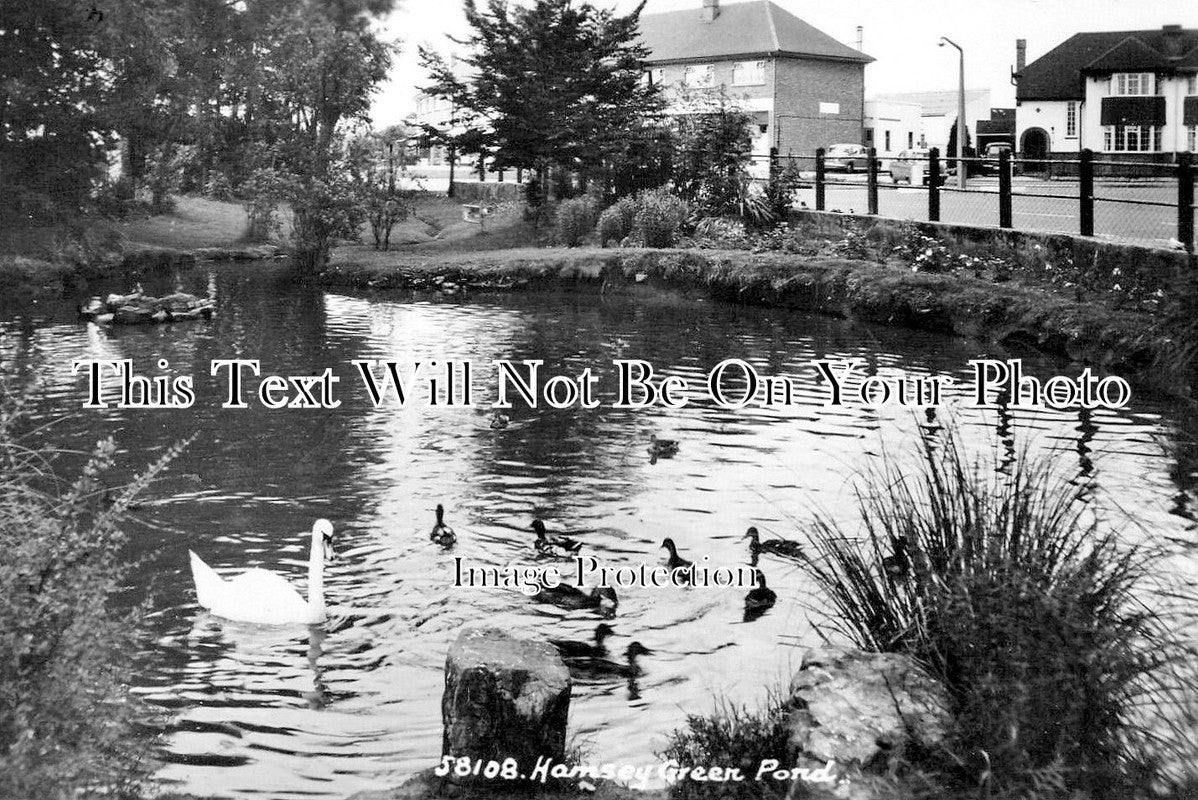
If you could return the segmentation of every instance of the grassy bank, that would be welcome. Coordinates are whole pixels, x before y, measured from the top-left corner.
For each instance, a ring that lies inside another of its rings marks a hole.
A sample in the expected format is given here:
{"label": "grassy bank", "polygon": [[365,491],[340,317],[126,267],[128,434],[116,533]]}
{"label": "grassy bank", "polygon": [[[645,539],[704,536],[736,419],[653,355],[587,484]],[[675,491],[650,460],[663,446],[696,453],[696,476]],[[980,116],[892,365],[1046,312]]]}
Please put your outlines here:
{"label": "grassy bank", "polygon": [[1097,301],[1078,301],[1011,283],[999,284],[965,275],[914,272],[899,265],[839,258],[811,258],[784,253],[697,249],[522,248],[505,250],[429,254],[415,250],[390,253],[347,249],[338,253],[322,277],[326,285],[459,292],[521,290],[532,288],[569,289],[591,292],[633,292],[648,286],[683,290],[714,299],[744,304],[803,310],[977,338],[1016,349],[1023,347],[1101,366],[1172,394],[1189,396],[1192,378],[1176,359],[1178,344],[1153,314],[1138,308],[1115,309]]}

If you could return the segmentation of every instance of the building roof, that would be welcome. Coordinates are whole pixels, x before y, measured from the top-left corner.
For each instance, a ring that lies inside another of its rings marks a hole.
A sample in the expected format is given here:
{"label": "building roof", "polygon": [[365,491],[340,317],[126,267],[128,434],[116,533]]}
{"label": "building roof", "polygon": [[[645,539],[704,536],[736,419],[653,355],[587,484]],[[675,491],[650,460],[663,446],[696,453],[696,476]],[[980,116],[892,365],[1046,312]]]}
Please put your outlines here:
{"label": "building roof", "polygon": [[1167,26],[1160,29],[1141,31],[1115,31],[1078,33],[1026,66],[1020,74],[1016,92],[1016,100],[1084,100],[1084,72],[1103,73],[1140,70],[1149,71],[1198,70],[1198,30]]}
{"label": "building roof", "polygon": [[[874,100],[885,102],[898,102],[921,105],[922,109],[921,116],[936,116],[955,115],[958,109],[959,93],[955,90],[945,91],[911,92],[907,93],[891,93],[875,96]],[[988,106],[990,89],[966,89],[965,94],[966,106],[979,102]]]}
{"label": "building roof", "polygon": [[775,55],[861,63],[873,62],[873,58],[843,44],[767,0],[721,5],[714,20],[704,23],[698,3],[696,8],[642,16],[640,22],[641,38],[652,54],[647,60],[650,64],[720,60],[738,57]]}

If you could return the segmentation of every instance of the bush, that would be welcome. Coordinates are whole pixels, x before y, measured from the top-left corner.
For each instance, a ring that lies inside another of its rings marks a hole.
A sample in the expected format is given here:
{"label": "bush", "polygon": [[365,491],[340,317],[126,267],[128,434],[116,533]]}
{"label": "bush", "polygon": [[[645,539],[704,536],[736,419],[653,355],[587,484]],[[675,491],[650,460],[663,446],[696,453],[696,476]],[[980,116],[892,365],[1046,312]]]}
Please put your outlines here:
{"label": "bush", "polygon": [[558,205],[554,218],[554,234],[557,241],[569,247],[578,246],[596,225],[596,206],[592,197],[582,196],[563,201]]}
{"label": "bush", "polygon": [[126,177],[121,177],[114,181],[103,185],[96,194],[95,200],[97,211],[102,215],[119,219],[123,219],[137,208],[136,189],[133,181]]}
{"label": "bush", "polygon": [[663,759],[672,759],[684,766],[702,766],[739,767],[747,777],[745,782],[709,783],[684,780],[673,785],[670,790],[671,798],[784,798],[790,784],[780,782],[777,789],[770,788],[768,783],[755,782],[751,778],[762,761],[773,759],[784,765],[788,763],[788,713],[778,691],[769,694],[765,709],[754,710],[721,700],[712,715],[688,715],[685,728],[669,735],[667,747],[660,755]]}
{"label": "bush", "polygon": [[[1195,698],[1195,679],[1181,676],[1175,666],[1193,662],[1193,654],[1163,618],[1144,603],[1155,560],[1144,548],[1124,545],[1094,518],[1087,482],[1071,482],[1024,454],[1010,464],[967,463],[951,433],[945,441],[925,432],[922,467],[915,475],[891,462],[872,476],[858,503],[866,538],[861,542],[832,522],[819,519],[811,536],[811,554],[805,568],[830,603],[833,627],[863,650],[907,653],[925,664],[945,683],[954,701],[958,725],[947,756],[928,764],[953,791],[979,787],[1011,796],[1067,797],[1126,798],[1148,788],[1162,773],[1161,760],[1189,764],[1185,730],[1170,729],[1165,713],[1179,712],[1179,698]],[[883,557],[902,548],[909,559],[903,575],[886,568]]]}
{"label": "bush", "polygon": [[637,197],[637,211],[635,219],[635,231],[645,247],[670,247],[676,242],[681,228],[690,214],[690,207],[685,201],[664,189],[655,189],[643,193]]}
{"label": "bush", "polygon": [[152,772],[146,741],[138,736],[138,727],[155,721],[146,704],[127,689],[131,654],[138,649],[142,610],[119,610],[111,600],[124,586],[122,516],[134,496],[178,452],[176,447],[131,486],[110,497],[100,479],[116,451],[111,439],[98,444],[76,481],[65,483],[47,471],[57,454],[28,444],[14,431],[23,418],[20,400],[9,397],[0,404],[0,796],[36,800],[86,796],[133,797]]}
{"label": "bush", "polygon": [[609,241],[613,241],[618,244],[633,233],[636,220],[637,204],[633,197],[624,197],[603,211],[598,220],[597,230],[601,247],[606,247]]}

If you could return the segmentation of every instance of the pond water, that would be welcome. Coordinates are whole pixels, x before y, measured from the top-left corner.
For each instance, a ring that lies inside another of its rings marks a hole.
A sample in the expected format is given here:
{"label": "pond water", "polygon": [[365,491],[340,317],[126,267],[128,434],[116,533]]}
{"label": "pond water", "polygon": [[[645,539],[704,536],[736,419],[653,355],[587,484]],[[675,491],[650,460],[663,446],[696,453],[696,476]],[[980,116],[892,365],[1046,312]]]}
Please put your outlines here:
{"label": "pond water", "polygon": [[[531,602],[516,590],[452,587],[454,556],[480,566],[534,561],[530,521],[537,515],[609,564],[663,563],[662,538],[672,536],[684,556],[732,566],[747,561],[745,530],[752,523],[767,536],[802,537],[802,525],[821,511],[851,524],[854,481],[884,453],[913,461],[918,426],[944,421],[917,409],[822,408],[828,392],[809,362],[858,356],[881,375],[967,375],[969,358],[1004,355],[967,340],[779,311],[657,297],[621,298],[551,294],[454,299],[312,290],[287,285],[273,265],[221,265],[145,282],[153,294],[177,288],[215,297],[218,315],[210,322],[109,330],[75,321],[72,300],[0,309],[0,365],[41,379],[32,407],[50,439],[79,448],[111,434],[119,445],[118,483],[186,436],[197,438],[151,488],[130,529],[138,564],[130,600],[151,599],[153,646],[139,656],[135,689],[170,713],[161,777],[184,791],[224,797],[337,797],[392,785],[439,761],[444,654],[464,626],[482,624],[562,638],[587,639],[598,619]],[[651,649],[641,679],[580,680],[574,690],[569,731],[593,761],[652,765],[668,733],[721,698],[757,706],[768,688],[786,683],[805,646],[818,643],[816,600],[795,565],[766,556],[760,564],[780,600],[755,622],[742,621],[744,590],[633,588],[621,592],[610,649],[619,654],[634,639]],[[1001,458],[1023,444],[1054,453],[1063,472],[1093,485],[1092,503],[1130,511],[1129,534],[1176,546],[1169,568],[1188,581],[1198,572],[1192,546],[1196,451],[1184,411],[1137,393],[1124,411],[999,412],[966,408],[959,392],[949,392],[962,439],[971,450]],[[272,628],[224,622],[197,608],[187,561],[190,548],[221,572],[259,565],[306,583],[307,533],[317,516],[333,520],[340,558],[326,573],[331,618],[323,627]],[[474,365],[475,403],[469,408],[372,407],[351,359],[468,360]],[[208,374],[211,359],[260,358],[264,373],[303,376],[331,367],[340,380],[337,409],[221,409],[223,383]],[[546,373],[574,374],[592,366],[599,378],[596,410],[515,407],[505,428],[492,429],[493,359],[544,359]],[[83,358],[132,359],[143,375],[194,375],[197,400],[190,410],[84,409],[85,381],[70,365]],[[742,358],[764,373],[794,377],[801,403],[789,409],[721,409],[702,386],[708,370],[725,358]],[[640,358],[693,384],[681,409],[613,410],[612,358]],[[427,539],[438,502],[459,535],[456,548],[446,552]],[[652,432],[681,442],[678,456],[651,462],[646,448]],[[1030,357],[1024,370],[1034,375],[1075,374],[1077,367]]]}

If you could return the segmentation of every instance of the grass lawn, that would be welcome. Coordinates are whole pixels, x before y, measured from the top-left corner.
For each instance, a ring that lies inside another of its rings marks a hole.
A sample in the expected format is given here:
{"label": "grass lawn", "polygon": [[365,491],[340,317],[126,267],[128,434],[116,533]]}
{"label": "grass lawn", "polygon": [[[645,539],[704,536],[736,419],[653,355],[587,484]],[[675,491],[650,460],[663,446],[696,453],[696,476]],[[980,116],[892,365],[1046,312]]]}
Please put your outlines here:
{"label": "grass lawn", "polygon": [[246,231],[246,213],[239,203],[218,201],[198,197],[182,196],[177,198],[175,211],[171,214],[115,223],[116,229],[132,242],[184,250],[206,247],[227,247],[243,242]]}

